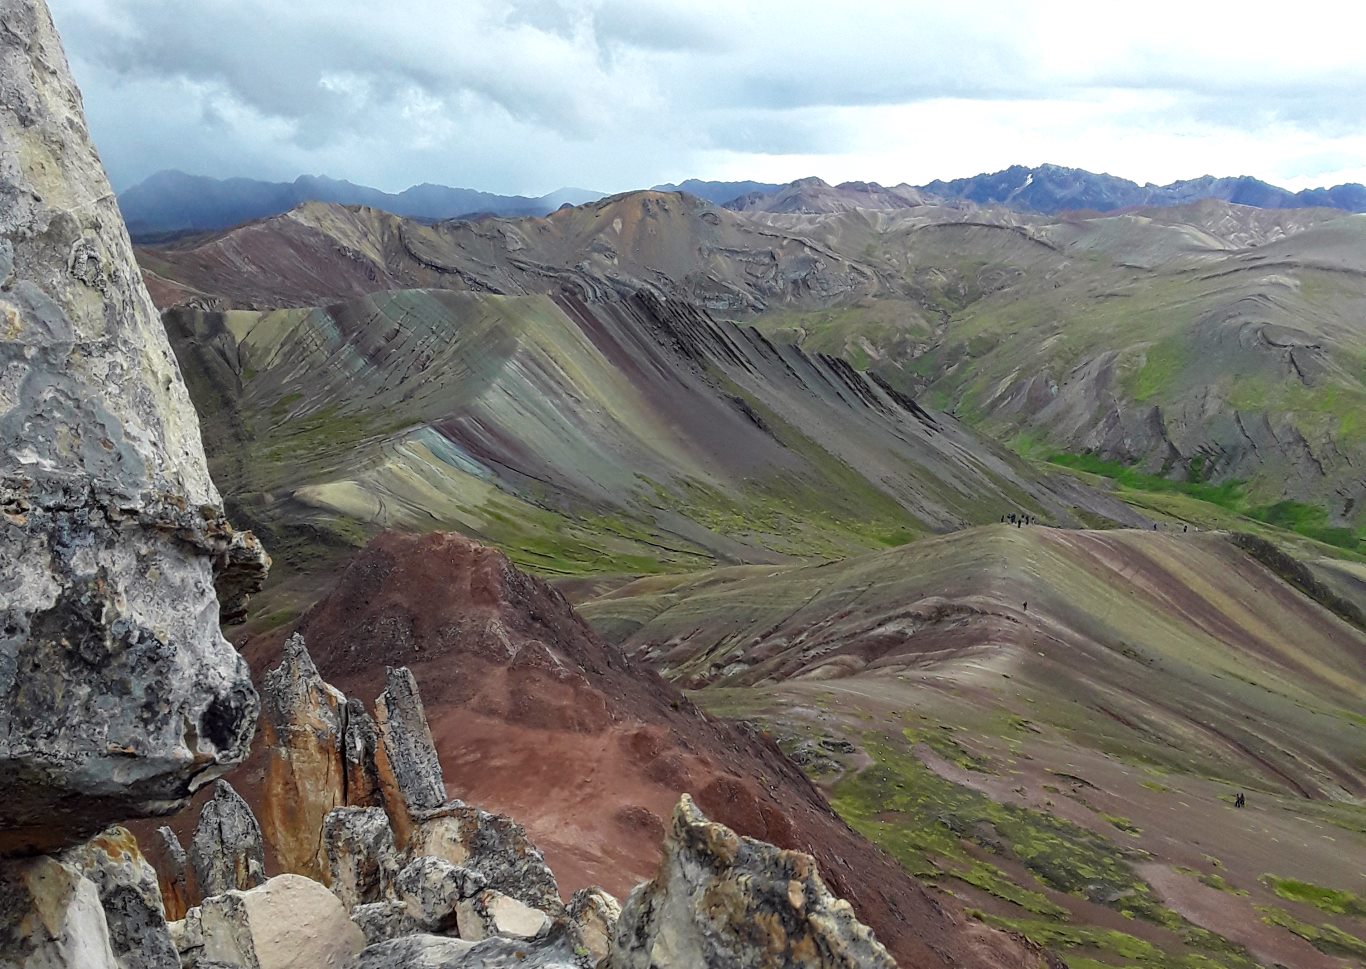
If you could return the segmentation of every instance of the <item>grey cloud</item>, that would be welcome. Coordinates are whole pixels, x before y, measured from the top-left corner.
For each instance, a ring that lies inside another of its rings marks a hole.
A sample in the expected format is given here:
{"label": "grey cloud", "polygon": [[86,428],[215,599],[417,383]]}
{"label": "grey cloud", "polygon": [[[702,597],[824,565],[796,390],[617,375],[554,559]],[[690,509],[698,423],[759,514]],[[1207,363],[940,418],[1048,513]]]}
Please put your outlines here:
{"label": "grey cloud", "polygon": [[[611,191],[674,177],[710,174],[699,167],[718,155],[755,157],[755,171],[775,157],[840,156],[869,141],[851,129],[864,110],[951,100],[1016,104],[1021,126],[1055,124],[1038,105],[1068,106],[1124,90],[1160,106],[1133,115],[1156,133],[1182,126],[1249,132],[1287,125],[1330,141],[1366,135],[1358,105],[1366,100],[1366,66],[1316,65],[1313,50],[1299,59],[1238,56],[1237,41],[1202,46],[1199,36],[1169,44],[1159,29],[1132,19],[1107,21],[1095,6],[1065,1],[960,0],[954,4],[869,0],[843,4],[771,0],[391,0],[380,9],[370,0],[50,0],[89,101],[93,129],[116,180],[125,183],[162,168],[279,178],[311,170],[400,189],[411,181],[444,181],[500,191],[541,192],[568,182]],[[965,129],[935,133],[950,138],[986,137]],[[1051,157],[1068,161],[1065,131]]]}

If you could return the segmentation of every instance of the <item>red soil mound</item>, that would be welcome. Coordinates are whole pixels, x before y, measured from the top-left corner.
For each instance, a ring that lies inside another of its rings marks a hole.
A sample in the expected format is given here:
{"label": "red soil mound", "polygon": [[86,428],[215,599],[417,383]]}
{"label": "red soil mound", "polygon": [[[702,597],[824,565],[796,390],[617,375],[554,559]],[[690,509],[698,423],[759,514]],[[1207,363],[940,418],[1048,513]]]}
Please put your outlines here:
{"label": "red soil mound", "polygon": [[[682,791],[691,793],[705,813],[739,832],[814,855],[831,890],[848,899],[903,966],[1042,966],[1044,958],[1015,940],[966,919],[841,821],[816,789],[770,740],[742,727],[708,717],[653,672],[633,667],[618,650],[601,642],[557,590],[516,570],[502,554],[457,535],[384,533],[348,566],[334,590],[299,623],[321,674],[348,694],[370,700],[379,693],[385,665],[409,665],[418,679],[450,794],[521,821],[547,857],[565,893],[593,882],[621,895],[654,872],[665,818]],[[282,634],[249,642],[246,651],[257,671],[274,664]]]}

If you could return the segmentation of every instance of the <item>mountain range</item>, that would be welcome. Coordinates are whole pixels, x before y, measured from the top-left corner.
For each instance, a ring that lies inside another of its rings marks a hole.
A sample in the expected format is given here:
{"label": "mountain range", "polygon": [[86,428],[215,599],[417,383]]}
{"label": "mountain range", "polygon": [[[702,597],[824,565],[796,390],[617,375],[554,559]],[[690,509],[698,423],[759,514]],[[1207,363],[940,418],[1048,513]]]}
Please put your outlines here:
{"label": "mountain range", "polygon": [[[684,193],[740,211],[827,212],[856,208],[898,208],[958,201],[1046,214],[1068,211],[1110,212],[1127,208],[1173,206],[1210,198],[1260,208],[1322,207],[1366,213],[1366,186],[1350,184],[1292,192],[1247,176],[1224,178],[1209,176],[1158,186],[1056,165],[1015,166],[999,172],[917,186],[905,184],[889,187],[870,182],[847,182],[832,186],[815,176],[784,184],[749,181],[707,181],[695,179],[653,186],[655,191]],[[293,182],[279,183],[240,178],[218,179],[164,170],[118,195],[120,207],[133,237],[144,242],[185,233],[217,230],[280,214],[308,201],[369,206],[397,215],[428,221],[477,216],[543,216],[565,204],[577,205],[603,198],[603,193],[567,187],[541,197],[505,196],[469,189],[423,183],[396,194],[323,176],[301,176]]]}
{"label": "mountain range", "polygon": [[144,240],[178,233],[219,230],[288,211],[309,201],[368,206],[412,218],[435,220],[477,215],[543,215],[565,204],[579,204],[601,197],[601,193],[567,187],[540,197],[508,196],[426,183],[392,194],[373,188],[323,176],[302,175],[292,182],[272,182],[241,178],[217,179],[167,169],[120,193],[117,200],[132,237]]}

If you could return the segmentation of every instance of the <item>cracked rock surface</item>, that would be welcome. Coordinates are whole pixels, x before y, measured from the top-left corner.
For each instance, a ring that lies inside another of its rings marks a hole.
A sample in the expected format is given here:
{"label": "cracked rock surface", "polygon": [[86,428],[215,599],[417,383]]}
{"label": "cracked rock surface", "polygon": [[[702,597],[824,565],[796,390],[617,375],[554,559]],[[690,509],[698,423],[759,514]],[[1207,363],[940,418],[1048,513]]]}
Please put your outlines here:
{"label": "cracked rock surface", "polygon": [[112,191],[86,130],[81,101],[43,0],[0,0],[0,775],[8,779],[0,808],[0,856],[35,854],[74,845],[118,820],[174,812],[198,787],[247,755],[258,705],[245,664],[220,633],[217,582],[239,610],[241,595],[260,585],[268,560],[253,537],[230,528],[208,474],[196,417],[152,302],[142,282]]}

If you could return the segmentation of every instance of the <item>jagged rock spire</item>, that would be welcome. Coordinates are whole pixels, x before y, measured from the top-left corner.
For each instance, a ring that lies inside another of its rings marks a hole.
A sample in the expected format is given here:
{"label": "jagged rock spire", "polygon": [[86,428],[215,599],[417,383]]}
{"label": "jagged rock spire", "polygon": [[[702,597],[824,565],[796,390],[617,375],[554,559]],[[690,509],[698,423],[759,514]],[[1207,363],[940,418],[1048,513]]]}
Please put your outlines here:
{"label": "jagged rock spire", "polygon": [[191,839],[190,860],[201,897],[206,898],[232,890],[248,890],[265,882],[264,854],[261,830],[249,806],[227,782],[220,780],[216,784],[213,798],[205,803]]}
{"label": "jagged rock spire", "polygon": [[407,667],[386,668],[386,689],[376,700],[375,708],[380,740],[377,759],[381,785],[400,844],[407,844],[413,814],[442,806],[446,799],[442,771],[414,676]]}

